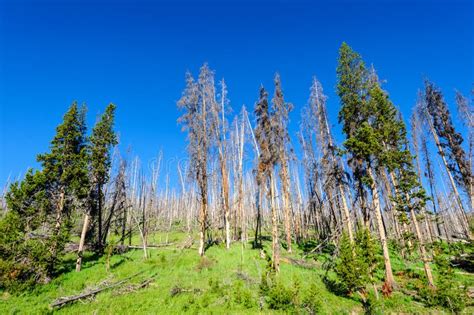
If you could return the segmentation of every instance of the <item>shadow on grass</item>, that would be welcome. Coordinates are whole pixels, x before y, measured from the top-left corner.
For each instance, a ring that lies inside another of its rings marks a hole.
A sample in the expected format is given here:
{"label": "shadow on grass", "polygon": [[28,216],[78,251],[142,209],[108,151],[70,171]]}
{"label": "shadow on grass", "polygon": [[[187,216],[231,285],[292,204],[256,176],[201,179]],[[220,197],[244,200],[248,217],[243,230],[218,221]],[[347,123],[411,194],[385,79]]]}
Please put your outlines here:
{"label": "shadow on grass", "polygon": [[[60,266],[55,273],[55,277],[56,277],[69,272],[73,270],[75,270],[76,262],[77,257],[72,255],[71,255],[62,261]],[[89,262],[97,262],[101,256],[95,253],[90,253],[88,252],[84,254],[82,261],[82,265],[83,267],[87,266]]]}

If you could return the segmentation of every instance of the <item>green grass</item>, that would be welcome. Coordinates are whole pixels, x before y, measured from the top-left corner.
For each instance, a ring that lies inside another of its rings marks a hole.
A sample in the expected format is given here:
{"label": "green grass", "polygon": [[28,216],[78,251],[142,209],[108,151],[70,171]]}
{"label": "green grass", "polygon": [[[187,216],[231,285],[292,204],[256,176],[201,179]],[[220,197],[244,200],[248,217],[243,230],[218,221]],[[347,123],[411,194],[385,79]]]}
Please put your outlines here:
{"label": "green grass", "polygon": [[[137,284],[153,275],[155,279],[148,287],[131,291],[124,286],[99,293],[93,298],[76,302],[54,311],[55,313],[72,314],[178,314],[186,313],[215,314],[285,313],[292,311],[296,313],[307,313],[304,308],[275,311],[269,309],[268,301],[260,296],[261,273],[265,271],[266,261],[260,257],[260,252],[248,245],[243,249],[240,243],[234,243],[229,251],[221,245],[211,247],[207,250],[205,258],[200,258],[195,247],[181,250],[180,246],[187,237],[184,233],[174,232],[153,235],[148,243],[159,243],[167,240],[174,245],[157,249],[149,249],[150,258],[144,261],[142,250],[133,250],[121,255],[115,255],[110,258],[110,270],[106,271],[106,256],[97,260],[89,254],[85,258],[82,271],[78,274],[74,270],[74,254],[66,262],[66,271],[47,285],[39,286],[31,292],[15,295],[1,292],[0,307],[0,314],[41,314],[53,312],[49,306],[56,298],[77,294],[88,288],[93,288],[103,281],[113,282],[142,272],[130,280],[129,284]],[[320,314],[340,314],[363,313],[363,307],[359,297],[355,295],[351,297],[336,295],[328,290],[321,279],[325,272],[321,267],[322,257],[318,261],[310,260],[317,267],[309,269],[282,262],[278,282],[291,291],[299,283],[298,295],[293,298],[301,303],[308,296],[311,284],[317,292],[316,297],[320,304]],[[410,296],[396,291],[390,298],[380,298],[378,309],[380,313],[443,313],[443,309],[430,309]],[[422,264],[411,264],[410,269],[422,278],[413,280],[405,279],[403,274],[396,279],[407,286],[416,285],[415,281],[422,281],[423,273]],[[394,254],[393,261],[395,273],[408,270],[400,258]],[[469,285],[473,285],[472,275],[459,274],[460,279]],[[282,251],[283,256],[301,259],[301,253],[297,250],[290,256]],[[133,243],[139,245],[140,239],[134,236]],[[171,294],[178,288],[184,291],[178,294]],[[474,313],[472,307],[465,312]]]}

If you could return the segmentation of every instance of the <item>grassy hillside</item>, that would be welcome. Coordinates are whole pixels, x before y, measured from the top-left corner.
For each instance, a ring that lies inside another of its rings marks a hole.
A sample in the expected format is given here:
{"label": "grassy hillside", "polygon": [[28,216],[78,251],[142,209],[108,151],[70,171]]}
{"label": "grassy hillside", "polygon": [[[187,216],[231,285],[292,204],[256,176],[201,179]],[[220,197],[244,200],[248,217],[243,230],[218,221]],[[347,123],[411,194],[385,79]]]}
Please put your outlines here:
{"label": "grassy hillside", "polygon": [[[149,250],[150,258],[144,262],[142,249],[131,250],[125,253],[112,255],[108,262],[107,255],[98,259],[90,255],[86,256],[82,272],[74,272],[74,254],[66,263],[64,273],[47,285],[37,287],[34,291],[17,295],[1,293],[0,314],[40,314],[52,312],[66,314],[173,314],[192,313],[217,314],[232,313],[236,314],[267,313],[316,313],[334,314],[363,313],[365,309],[360,296],[340,296],[328,290],[328,286],[323,283],[325,256],[303,260],[300,248],[291,255],[283,254],[281,270],[275,281],[278,285],[263,293],[261,285],[267,262],[258,250],[252,250],[250,245],[243,248],[240,243],[234,243],[229,252],[220,244],[209,248],[204,258],[199,257],[194,246],[188,249],[181,249],[187,237],[184,233],[172,233],[167,236],[163,234],[154,235],[150,240],[150,244],[163,243],[167,237],[171,245]],[[422,281],[423,271],[420,265],[405,266],[393,252],[396,278],[406,294],[396,292],[389,298],[381,297],[371,308],[377,313],[446,313],[444,309],[429,309],[409,293]],[[102,292],[91,298],[83,299],[60,308],[51,308],[50,304],[58,298],[77,294],[86,290],[110,284],[131,276],[129,280],[121,285]],[[474,286],[473,275],[457,270],[457,277],[469,287]],[[466,314],[474,312],[474,308],[470,306],[465,310]],[[141,286],[145,280],[154,280]],[[133,243],[140,245],[138,238]],[[265,247],[269,247],[271,243],[265,243]],[[413,280],[408,280],[407,273]]]}

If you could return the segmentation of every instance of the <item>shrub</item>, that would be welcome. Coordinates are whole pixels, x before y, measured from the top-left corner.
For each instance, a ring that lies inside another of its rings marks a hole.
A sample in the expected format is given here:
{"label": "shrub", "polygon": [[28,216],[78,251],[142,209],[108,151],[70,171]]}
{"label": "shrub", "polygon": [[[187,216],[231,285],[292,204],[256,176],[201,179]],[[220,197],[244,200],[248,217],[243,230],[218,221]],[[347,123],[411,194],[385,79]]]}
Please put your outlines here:
{"label": "shrub", "polygon": [[234,302],[243,306],[248,309],[253,307],[257,304],[256,303],[254,299],[250,290],[244,287],[243,283],[240,281],[238,281],[234,283],[234,290],[233,292]]}
{"label": "shrub", "polygon": [[311,314],[317,314],[321,313],[322,304],[320,299],[321,293],[315,284],[313,282],[310,287],[307,293],[304,297],[302,302],[302,306]]}
{"label": "shrub", "polygon": [[338,258],[334,267],[334,270],[339,280],[344,286],[347,293],[350,293],[358,290],[364,287],[364,281],[368,272],[368,267],[363,261],[356,256],[356,251],[353,243],[352,245],[346,233],[344,233],[340,241],[339,246]]}
{"label": "shrub", "polygon": [[291,289],[284,286],[280,281],[276,281],[269,289],[267,297],[267,302],[270,309],[279,310],[287,310],[294,306],[293,301],[295,293]]}
{"label": "shrub", "polygon": [[467,297],[466,286],[461,286],[455,279],[454,271],[450,264],[449,256],[445,255],[450,250],[439,246],[436,249],[436,254],[434,258],[434,261],[437,267],[439,275],[437,286],[436,288],[425,287],[420,290],[420,294],[428,306],[440,306],[445,308],[456,314],[461,312],[466,306]]}

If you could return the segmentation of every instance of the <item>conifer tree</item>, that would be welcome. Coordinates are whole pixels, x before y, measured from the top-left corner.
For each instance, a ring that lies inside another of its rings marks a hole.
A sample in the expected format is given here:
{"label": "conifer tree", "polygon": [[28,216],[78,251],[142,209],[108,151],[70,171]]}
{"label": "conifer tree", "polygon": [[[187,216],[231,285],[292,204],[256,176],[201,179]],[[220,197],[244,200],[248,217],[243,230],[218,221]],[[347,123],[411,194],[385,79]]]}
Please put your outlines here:
{"label": "conifer tree", "polygon": [[37,159],[41,163],[45,180],[45,185],[46,195],[51,201],[52,206],[54,210],[55,222],[52,233],[54,240],[50,246],[51,256],[49,267],[51,271],[55,269],[57,260],[64,247],[64,245],[69,236],[71,226],[70,217],[75,208],[79,205],[83,208],[87,197],[89,184],[85,117],[86,109],[84,105],[81,109],[74,102],[64,116],[63,123],[58,126],[56,130],[56,134],[51,143],[50,152],[38,155]]}
{"label": "conifer tree", "polygon": [[48,230],[53,228],[55,222],[51,219],[55,214],[46,193],[45,185],[47,180],[41,171],[34,171],[29,169],[23,180],[11,184],[5,197],[8,210],[0,220],[0,288],[11,290],[19,290],[37,283],[47,283],[54,273],[49,267],[52,260],[50,248],[56,240],[54,237],[47,237]]}
{"label": "conifer tree", "polygon": [[289,112],[292,110],[293,104],[285,102],[281,85],[281,80],[279,74],[277,73],[274,79],[275,89],[272,101],[272,124],[274,132],[275,145],[278,151],[279,171],[282,189],[282,195],[284,218],[285,232],[288,252],[292,252],[292,244],[291,221],[290,206],[291,202],[290,197],[290,177],[288,166],[291,152],[289,148],[290,136],[289,138],[288,128]]}
{"label": "conifer tree", "polygon": [[461,223],[465,236],[471,240],[472,236],[469,230],[468,221],[465,209],[456,184],[463,188],[469,195],[472,178],[471,170],[466,159],[464,150],[461,146],[463,139],[461,135],[456,132],[452,123],[450,114],[441,92],[430,82],[426,80],[425,85],[424,97],[418,102],[417,107],[420,116],[429,126],[430,130],[447,173],[449,181],[461,213]]}
{"label": "conifer tree", "polygon": [[200,241],[198,251],[199,255],[203,256],[205,251],[205,242],[208,223],[208,156],[211,143],[210,142],[213,135],[212,127],[210,124],[210,113],[212,102],[215,98],[213,93],[214,89],[213,73],[206,64],[201,67],[197,83],[189,72],[186,75],[186,87],[181,98],[178,102],[178,107],[185,112],[178,120],[183,126],[183,130],[188,130],[188,151],[190,158],[190,175],[196,182],[199,190],[200,206],[199,216],[200,234]]}
{"label": "conifer tree", "polygon": [[443,149],[448,161],[448,166],[449,170],[453,175],[456,182],[470,195],[471,180],[472,176],[468,161],[464,150],[461,145],[463,141],[462,135],[456,131],[452,122],[451,115],[445,102],[441,91],[435,87],[433,83],[426,81],[425,84],[425,94],[426,108],[431,117],[434,129],[436,132],[440,140],[440,144]]}
{"label": "conifer tree", "polygon": [[111,164],[111,149],[118,143],[116,135],[113,129],[116,105],[109,104],[104,113],[94,127],[90,139],[90,143],[91,195],[90,206],[84,215],[84,220],[78,252],[78,256],[76,264],[76,271],[80,271],[82,259],[83,248],[91,219],[96,219],[97,223],[98,231],[96,243],[96,249],[100,252],[103,250],[105,238],[102,232],[102,216],[105,197],[103,191],[103,187],[109,180],[109,175]]}
{"label": "conifer tree", "polygon": [[[275,203],[275,192],[274,171],[275,167],[279,161],[279,151],[278,142],[275,141],[275,135],[272,123],[272,118],[268,102],[268,94],[263,86],[260,88],[259,99],[255,106],[255,112],[257,123],[255,130],[255,135],[259,150],[258,164],[256,173],[258,186],[266,191],[270,200],[270,204],[272,217],[272,266],[274,270],[279,271],[279,254],[280,248],[278,234],[278,222],[277,211]],[[259,209],[257,215],[257,234],[259,227],[261,230],[260,213],[261,209]],[[261,204],[261,200],[259,200],[259,208]]]}
{"label": "conifer tree", "polygon": [[369,76],[359,55],[352,50],[347,44],[343,43],[340,50],[339,64],[337,70],[339,81],[337,87],[342,105],[339,115],[339,119],[343,124],[343,130],[346,135],[345,147],[350,156],[351,160],[356,162],[354,173],[355,178],[359,183],[359,193],[363,194],[364,185],[368,187],[371,192],[375,217],[384,258],[385,270],[385,284],[389,293],[392,289],[394,282],[388,245],[382,218],[379,191],[374,170],[384,166],[387,160],[384,155],[383,141],[390,131],[384,128],[384,117],[381,113],[377,119],[372,115],[380,110],[384,110],[385,95]]}
{"label": "conifer tree", "polygon": [[[342,123],[343,131],[347,138],[354,137],[363,123],[367,121],[370,111],[367,105],[368,91],[367,69],[360,55],[354,51],[344,42],[339,49],[339,55],[337,71],[338,80],[337,89],[337,93],[341,100],[342,106],[339,112],[338,120]],[[366,166],[364,161],[359,155],[351,155],[348,162],[352,170],[355,181],[357,195],[356,196],[360,202],[360,206],[363,213],[365,226],[368,227],[370,216],[367,205],[367,197],[363,180],[366,175]]]}
{"label": "conifer tree", "polygon": [[417,213],[423,213],[426,204],[427,196],[419,181],[413,166],[413,157],[409,149],[405,124],[385,91],[381,88],[375,73],[373,73],[370,91],[369,91],[371,107],[373,108],[375,113],[373,123],[374,128],[379,134],[379,140],[383,144],[383,148],[382,152],[378,154],[379,165],[385,166],[392,175],[395,172],[398,176],[396,183],[396,190],[398,194],[396,198],[398,210],[409,214],[414,225],[417,238],[420,244],[419,248],[429,285],[434,286],[431,269],[427,260],[427,255],[417,218]]}

